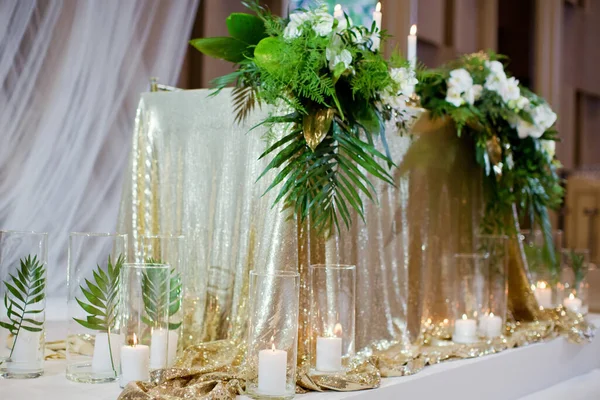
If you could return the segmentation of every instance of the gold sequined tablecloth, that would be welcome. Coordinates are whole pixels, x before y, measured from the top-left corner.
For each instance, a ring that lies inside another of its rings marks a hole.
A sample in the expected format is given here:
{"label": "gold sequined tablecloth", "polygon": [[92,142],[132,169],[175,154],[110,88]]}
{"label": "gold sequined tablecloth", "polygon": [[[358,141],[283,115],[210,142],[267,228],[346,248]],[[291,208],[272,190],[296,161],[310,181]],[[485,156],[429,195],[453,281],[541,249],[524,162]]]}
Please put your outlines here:
{"label": "gold sequined tablecloth", "polygon": [[[256,160],[265,149],[265,129],[248,130],[267,115],[267,111],[256,111],[242,127],[234,123],[229,89],[212,98],[208,90],[143,93],[137,113],[130,165],[126,174],[118,230],[130,234],[132,258],[138,250],[140,236],[145,233],[181,233],[187,237],[185,260],[184,339],[186,350],[175,368],[164,371],[162,385],[130,384],[120,397],[126,399],[232,398],[243,389],[248,279],[249,270],[299,270],[301,277],[298,365],[298,390],[357,390],[377,387],[382,376],[398,376],[416,373],[426,365],[450,359],[480,356],[552,336],[561,325],[549,315],[540,313],[528,284],[521,250],[515,238],[511,244],[510,306],[520,323],[512,326],[512,334],[498,341],[470,346],[422,346],[421,321],[448,318],[443,289],[449,284],[440,272],[456,251],[473,251],[473,236],[478,228],[482,207],[479,171],[471,154],[472,145],[465,139],[458,139],[449,121],[421,118],[410,135],[400,135],[393,122],[387,125],[387,137],[394,162],[395,187],[376,182],[379,205],[366,200],[365,223],[355,216],[352,227],[325,241],[311,233],[310,224],[299,224],[272,204],[277,191],[264,194],[272,175],[255,182],[269,160]],[[344,375],[308,376],[308,265],[312,263],[340,263],[357,265],[356,346],[358,353],[350,371]],[[573,337],[584,338],[586,325],[582,320]],[[574,316],[562,316],[572,322],[562,324],[570,330]]]}

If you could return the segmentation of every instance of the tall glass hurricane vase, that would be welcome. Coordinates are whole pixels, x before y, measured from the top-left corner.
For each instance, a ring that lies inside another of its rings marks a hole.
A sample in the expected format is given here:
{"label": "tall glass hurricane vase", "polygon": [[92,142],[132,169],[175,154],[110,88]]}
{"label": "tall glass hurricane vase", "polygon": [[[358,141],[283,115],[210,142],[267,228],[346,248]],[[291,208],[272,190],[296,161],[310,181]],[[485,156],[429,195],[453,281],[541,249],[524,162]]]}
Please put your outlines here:
{"label": "tall glass hurricane vase", "polygon": [[178,235],[165,234],[163,235],[141,235],[141,241],[142,259],[138,262],[149,263],[167,264],[171,267],[170,288],[169,321],[168,330],[169,341],[168,360],[168,366],[172,366],[176,358],[182,350],[182,342],[181,338],[183,330],[182,326],[184,317],[183,312],[182,302],[186,292],[186,286],[193,283],[192,274],[188,273],[187,266],[184,259],[185,247],[186,240],[184,236]]}
{"label": "tall glass hurricane vase", "polygon": [[130,381],[151,381],[151,371],[165,369],[168,365],[169,319],[171,266],[167,264],[152,263],[125,263],[121,273],[121,303],[122,331],[124,338],[124,342],[120,350],[120,385],[124,388]]}
{"label": "tall glass hurricane vase", "polygon": [[253,271],[250,274],[250,290],[249,294],[250,308],[246,363],[248,372],[246,384],[246,391],[251,398],[288,399],[294,397],[296,382],[297,345],[300,277],[297,272],[278,271],[265,273]]}
{"label": "tall glass hurricane vase", "polygon": [[34,378],[43,375],[44,349],[47,263],[47,233],[12,231],[0,231],[0,377],[9,378]]}
{"label": "tall glass hurricane vase", "polygon": [[483,314],[479,318],[479,332],[481,337],[486,338],[494,338],[503,335],[506,322],[508,289],[508,282],[507,278],[508,272],[508,237],[501,235],[482,235],[477,237],[478,241],[479,253],[487,257],[487,270],[488,290],[489,294],[487,307],[484,307]]}
{"label": "tall glass hurricane vase", "polygon": [[85,233],[73,232],[69,236],[67,285],[68,289],[67,364],[66,375],[68,379],[79,382],[92,383],[110,382],[116,380],[118,372],[120,348],[124,339],[120,331],[119,301],[120,275],[127,251],[127,235],[107,233]]}
{"label": "tall glass hurricane vase", "polygon": [[588,249],[564,249],[562,255],[563,270],[562,275],[563,285],[565,289],[563,294],[562,305],[569,310],[582,314],[587,314],[589,309],[589,290],[588,273],[590,269],[590,265],[589,261],[590,255]]}
{"label": "tall glass hurricane vase", "polygon": [[328,373],[338,373],[344,371],[355,352],[355,300],[356,270],[354,265],[323,265],[310,265],[311,299],[311,373],[319,374]]}

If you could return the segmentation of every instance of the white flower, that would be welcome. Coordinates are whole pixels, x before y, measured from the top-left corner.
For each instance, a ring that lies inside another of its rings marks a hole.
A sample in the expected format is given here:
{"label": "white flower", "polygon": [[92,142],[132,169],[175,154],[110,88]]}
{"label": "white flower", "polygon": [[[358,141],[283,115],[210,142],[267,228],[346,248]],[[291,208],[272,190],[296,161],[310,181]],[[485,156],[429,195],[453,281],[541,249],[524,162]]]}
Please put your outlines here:
{"label": "white flower", "polygon": [[528,98],[524,96],[520,96],[517,100],[512,100],[508,103],[509,107],[515,109],[519,111],[524,109],[529,106],[530,102]]}
{"label": "white flower", "polygon": [[387,88],[381,95],[381,100],[383,104],[387,105],[396,110],[400,111],[406,109],[406,103],[409,97],[402,95],[396,95],[391,88]]}
{"label": "white flower", "polygon": [[470,89],[473,85],[473,81],[471,76],[466,69],[460,68],[462,69],[455,69],[450,72],[450,77],[448,81],[448,85],[459,91],[459,93],[463,93]]}
{"label": "white flower", "polygon": [[504,103],[508,103],[510,101],[517,101],[520,97],[520,92],[519,83],[517,79],[513,77],[511,77],[502,82],[502,84],[498,93],[503,99]]}
{"label": "white flower", "polygon": [[418,82],[415,72],[411,69],[402,67],[403,68],[391,68],[390,75],[392,79],[398,86],[401,94],[408,96],[412,95],[414,88]]}
{"label": "white flower", "polygon": [[518,136],[522,139],[527,137],[540,138],[548,128],[550,128],[556,121],[557,116],[551,109],[548,104],[544,103],[532,108],[530,104],[529,104],[524,108],[530,115],[533,121],[533,123],[528,122],[520,118],[516,120],[510,121],[511,126],[517,130]]}
{"label": "white flower", "polygon": [[511,124],[517,131],[518,137],[521,139],[528,137],[538,138],[545,132],[535,125],[520,118],[518,118],[517,121],[513,121]]}
{"label": "white flower", "polygon": [[320,8],[314,12],[311,23],[314,31],[321,36],[326,36],[330,34],[333,30],[334,21],[335,21],[334,17],[328,13],[326,8]]}
{"label": "white flower", "polygon": [[352,56],[350,52],[346,49],[341,50],[330,48],[326,48],[326,57],[329,62],[329,67],[332,72],[339,63],[343,63],[346,69],[348,69],[352,62]]}
{"label": "white flower", "polygon": [[549,156],[553,158],[555,154],[556,141],[552,140],[542,140],[541,143],[543,149]]}
{"label": "white flower", "polygon": [[448,102],[456,107],[458,107],[464,104],[465,100],[461,97],[461,93],[457,88],[453,87],[449,87],[447,91],[447,95],[445,99]]}
{"label": "white flower", "polygon": [[284,30],[284,38],[289,40],[290,39],[296,38],[300,36],[302,32],[301,26],[310,18],[310,14],[306,12],[297,12],[289,15],[290,21]]}
{"label": "white flower", "polygon": [[474,85],[462,95],[463,98],[468,104],[473,105],[475,101],[479,99],[481,95],[483,88],[481,85],[475,84],[477,85]]}
{"label": "white flower", "polygon": [[485,65],[490,71],[492,75],[496,75],[499,79],[506,78],[506,76],[503,65],[501,62],[497,61],[485,61]]}
{"label": "white flower", "polygon": [[537,125],[544,131],[551,127],[556,121],[557,117],[548,104],[544,103],[534,108],[530,113],[535,124]]}

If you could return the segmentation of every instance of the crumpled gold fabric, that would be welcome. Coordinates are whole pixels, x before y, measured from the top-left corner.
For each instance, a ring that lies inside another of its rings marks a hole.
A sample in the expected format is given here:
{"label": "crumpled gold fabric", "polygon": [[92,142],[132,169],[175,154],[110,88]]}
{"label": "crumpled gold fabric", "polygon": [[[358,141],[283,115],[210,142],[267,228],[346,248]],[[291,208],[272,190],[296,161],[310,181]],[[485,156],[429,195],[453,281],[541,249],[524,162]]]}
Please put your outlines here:
{"label": "crumpled gold fabric", "polygon": [[[510,286],[511,312],[519,323],[508,338],[498,343],[470,346],[440,345],[442,338],[432,337],[435,343],[423,339],[422,320],[440,328],[449,315],[443,300],[443,288],[448,284],[435,268],[462,249],[472,248],[472,237],[479,225],[482,204],[480,171],[476,164],[467,138],[458,138],[451,123],[443,119],[431,121],[425,113],[413,125],[411,135],[400,135],[401,124],[390,121],[385,130],[392,157],[398,167],[393,170],[394,187],[373,179],[380,203],[374,204],[365,197],[365,224],[354,214],[352,227],[323,240],[311,231],[309,220],[303,225],[282,215],[280,206],[272,207],[277,190],[264,194],[273,174],[255,182],[269,160],[257,160],[267,141],[278,140],[259,128],[249,133],[248,129],[266,117],[267,110],[255,112],[243,127],[235,124],[229,89],[211,98],[208,90],[144,93],[137,111],[131,158],[124,184],[118,230],[130,234],[132,257],[143,233],[183,233],[187,238],[183,339],[186,350],[175,368],[165,371],[160,385],[129,384],[120,399],[232,398],[244,389],[244,344],[247,338],[247,299],[249,270],[298,270],[301,276],[297,390],[358,390],[378,387],[381,377],[413,374],[430,364],[453,358],[475,357],[548,337],[556,324],[540,313],[526,281],[523,259],[513,264],[511,271],[517,271]],[[356,357],[348,374],[310,375],[308,351],[309,307],[308,266],[312,263],[354,264],[357,268]],[[571,324],[564,319],[565,333]]]}

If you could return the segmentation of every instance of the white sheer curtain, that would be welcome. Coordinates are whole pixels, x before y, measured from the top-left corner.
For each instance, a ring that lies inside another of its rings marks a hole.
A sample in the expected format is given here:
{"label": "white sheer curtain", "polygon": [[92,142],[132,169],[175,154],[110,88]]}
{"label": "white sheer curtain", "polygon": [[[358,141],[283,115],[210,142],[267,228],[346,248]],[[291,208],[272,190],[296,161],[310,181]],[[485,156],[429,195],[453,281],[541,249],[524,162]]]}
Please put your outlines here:
{"label": "white sheer curtain", "polygon": [[49,231],[49,294],[54,295],[65,294],[68,231],[113,231],[116,224],[123,172],[127,161],[139,92],[147,90],[149,77],[156,76],[165,84],[176,84],[199,0],[101,0],[0,0],[0,229]]}

